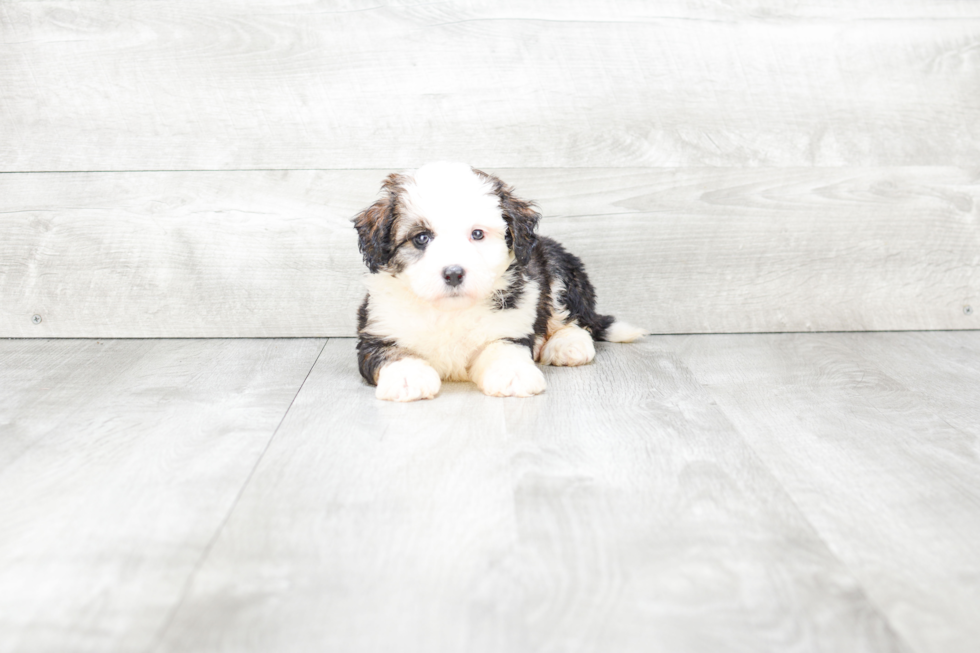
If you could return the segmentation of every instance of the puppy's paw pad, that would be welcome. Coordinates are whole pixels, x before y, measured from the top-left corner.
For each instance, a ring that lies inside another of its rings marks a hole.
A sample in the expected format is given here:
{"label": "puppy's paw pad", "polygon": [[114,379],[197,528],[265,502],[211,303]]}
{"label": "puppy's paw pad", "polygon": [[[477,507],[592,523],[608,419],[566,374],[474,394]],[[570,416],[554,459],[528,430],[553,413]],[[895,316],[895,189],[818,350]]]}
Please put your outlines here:
{"label": "puppy's paw pad", "polygon": [[486,395],[504,397],[529,397],[543,392],[546,387],[544,376],[538,367],[530,362],[517,364],[507,361],[501,361],[491,366],[484,374],[481,385],[481,389]]}
{"label": "puppy's paw pad", "polygon": [[567,328],[558,331],[546,342],[541,352],[540,360],[544,364],[555,366],[578,366],[590,363],[595,357],[595,346],[591,336],[587,331],[579,328]]}
{"label": "puppy's paw pad", "polygon": [[382,400],[405,402],[432,398],[436,396],[441,386],[441,380],[438,373],[426,362],[416,358],[406,358],[385,365],[380,371],[376,390],[376,398]]}

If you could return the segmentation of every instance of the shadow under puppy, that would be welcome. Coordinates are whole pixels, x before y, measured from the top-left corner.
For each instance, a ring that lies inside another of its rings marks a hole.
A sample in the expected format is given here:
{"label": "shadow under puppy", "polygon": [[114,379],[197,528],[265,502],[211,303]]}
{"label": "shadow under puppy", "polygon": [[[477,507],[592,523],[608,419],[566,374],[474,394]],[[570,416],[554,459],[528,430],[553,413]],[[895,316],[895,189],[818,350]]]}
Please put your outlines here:
{"label": "shadow under puppy", "polygon": [[559,366],[587,365],[595,356],[594,340],[631,342],[645,331],[595,312],[595,293],[581,261],[553,240],[534,234],[539,217],[532,204],[515,197],[512,188],[496,177],[461,163],[431,163],[413,172],[389,175],[382,185],[382,197],[354,218],[361,253],[370,272],[366,279],[368,293],[358,312],[358,358],[361,375],[376,387],[377,399],[407,401],[432,398],[438,393],[442,379],[457,381],[472,380],[486,395],[528,397],[545,391],[545,378],[535,362]]}

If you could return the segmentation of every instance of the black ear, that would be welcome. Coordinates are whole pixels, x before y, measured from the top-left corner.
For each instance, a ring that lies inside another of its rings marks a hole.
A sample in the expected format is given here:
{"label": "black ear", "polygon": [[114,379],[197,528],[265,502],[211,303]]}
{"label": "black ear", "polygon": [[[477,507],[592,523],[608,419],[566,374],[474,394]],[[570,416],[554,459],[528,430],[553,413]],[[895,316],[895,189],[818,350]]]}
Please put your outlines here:
{"label": "black ear", "polygon": [[510,226],[507,236],[507,245],[512,248],[519,265],[525,266],[529,263],[532,252],[537,242],[537,238],[535,232],[540,215],[533,208],[533,204],[507,195],[501,202],[505,222]]}
{"label": "black ear", "polygon": [[473,172],[493,185],[494,191],[500,199],[500,205],[503,213],[503,217],[508,226],[508,232],[506,236],[506,243],[512,250],[519,265],[524,266],[528,264],[537,240],[535,232],[540,216],[534,208],[534,203],[515,198],[513,189],[497,177],[473,168]]}
{"label": "black ear", "polygon": [[358,233],[359,241],[359,249],[366,265],[371,273],[376,273],[389,262],[394,252],[391,240],[392,230],[397,214],[397,200],[400,189],[400,175],[392,174],[382,183],[382,189],[385,195],[353,218],[354,226]]}

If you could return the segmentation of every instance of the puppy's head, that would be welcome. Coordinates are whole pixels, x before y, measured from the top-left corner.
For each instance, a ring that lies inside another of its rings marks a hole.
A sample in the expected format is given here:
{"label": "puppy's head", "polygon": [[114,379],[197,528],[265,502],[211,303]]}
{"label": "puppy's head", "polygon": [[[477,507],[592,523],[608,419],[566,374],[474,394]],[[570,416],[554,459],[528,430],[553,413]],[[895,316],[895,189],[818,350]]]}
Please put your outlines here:
{"label": "puppy's head", "polygon": [[403,282],[419,298],[443,309],[465,308],[490,295],[496,283],[513,262],[522,267],[528,263],[535,243],[535,230],[539,216],[530,203],[514,198],[512,189],[496,177],[459,163],[432,163],[412,173],[392,174],[382,184],[382,198],[353,218],[359,237],[359,248],[371,273],[387,274]]}

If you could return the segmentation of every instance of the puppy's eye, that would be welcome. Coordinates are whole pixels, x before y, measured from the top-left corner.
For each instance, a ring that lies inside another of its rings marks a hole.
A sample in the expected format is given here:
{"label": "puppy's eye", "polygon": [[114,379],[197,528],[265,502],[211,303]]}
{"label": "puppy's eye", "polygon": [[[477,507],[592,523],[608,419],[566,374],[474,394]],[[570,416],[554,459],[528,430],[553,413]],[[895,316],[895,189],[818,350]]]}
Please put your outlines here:
{"label": "puppy's eye", "polygon": [[413,243],[417,248],[422,249],[430,242],[431,238],[429,234],[425,233],[420,233],[413,238]]}
{"label": "puppy's eye", "polygon": [[471,234],[471,238],[478,241],[483,239],[485,235],[483,231],[479,229],[474,229]]}

